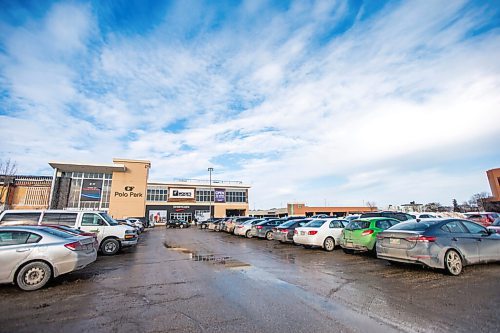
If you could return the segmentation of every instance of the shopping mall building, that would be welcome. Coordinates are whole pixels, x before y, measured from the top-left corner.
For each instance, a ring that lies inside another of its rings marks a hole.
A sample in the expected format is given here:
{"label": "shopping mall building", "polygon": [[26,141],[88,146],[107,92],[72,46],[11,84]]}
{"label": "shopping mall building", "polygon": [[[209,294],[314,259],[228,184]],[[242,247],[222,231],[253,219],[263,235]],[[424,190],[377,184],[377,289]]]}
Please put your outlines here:
{"label": "shopping mall building", "polygon": [[169,182],[149,182],[149,172],[151,165],[150,161],[123,159],[114,159],[112,164],[88,164],[53,162],[48,163],[53,169],[53,177],[13,176],[0,179],[0,186],[4,187],[3,198],[7,209],[83,209],[108,211],[114,218],[137,217],[147,217],[160,222],[173,218],[189,220],[209,215],[211,210],[214,217],[235,216],[244,216],[248,214],[248,192],[250,188],[239,181],[203,180],[192,180],[186,179]]}

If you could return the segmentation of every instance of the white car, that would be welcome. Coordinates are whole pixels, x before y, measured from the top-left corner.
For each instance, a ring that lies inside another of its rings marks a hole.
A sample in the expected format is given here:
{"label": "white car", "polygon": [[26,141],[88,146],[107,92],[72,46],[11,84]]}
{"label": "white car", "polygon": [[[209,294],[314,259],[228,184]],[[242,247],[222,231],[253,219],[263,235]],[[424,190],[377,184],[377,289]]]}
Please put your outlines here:
{"label": "white car", "polygon": [[242,223],[243,224],[236,225],[234,232],[233,230],[234,235],[244,236],[248,238],[252,237],[251,233],[251,229],[253,225],[257,224],[257,223],[265,221],[264,219],[252,219],[254,220],[249,220]]}
{"label": "white car", "polygon": [[336,245],[340,244],[341,233],[348,222],[340,219],[325,219],[315,219],[304,226],[295,229],[293,239],[296,244],[303,245],[306,249],[315,246],[321,247],[327,251],[333,251]]}

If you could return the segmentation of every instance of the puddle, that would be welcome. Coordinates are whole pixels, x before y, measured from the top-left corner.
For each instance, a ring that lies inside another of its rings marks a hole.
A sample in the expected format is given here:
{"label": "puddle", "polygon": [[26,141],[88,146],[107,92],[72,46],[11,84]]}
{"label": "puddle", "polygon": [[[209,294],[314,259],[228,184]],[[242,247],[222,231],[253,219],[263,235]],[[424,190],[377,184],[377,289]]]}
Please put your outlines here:
{"label": "puddle", "polygon": [[248,267],[252,265],[233,258],[229,256],[220,256],[213,254],[201,254],[197,252],[175,245],[171,245],[164,242],[164,246],[168,249],[181,252],[185,254],[189,254],[191,260],[193,261],[204,262],[216,265],[222,265],[226,268],[232,269]]}

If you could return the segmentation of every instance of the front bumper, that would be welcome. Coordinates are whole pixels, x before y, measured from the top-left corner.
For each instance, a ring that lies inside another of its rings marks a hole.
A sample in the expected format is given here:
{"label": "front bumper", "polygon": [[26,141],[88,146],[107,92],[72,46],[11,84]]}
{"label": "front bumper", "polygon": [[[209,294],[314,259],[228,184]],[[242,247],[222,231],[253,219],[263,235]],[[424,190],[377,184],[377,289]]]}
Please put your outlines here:
{"label": "front bumper", "polygon": [[136,236],[135,238],[129,239],[121,239],[120,242],[122,247],[128,247],[137,245],[138,239]]}

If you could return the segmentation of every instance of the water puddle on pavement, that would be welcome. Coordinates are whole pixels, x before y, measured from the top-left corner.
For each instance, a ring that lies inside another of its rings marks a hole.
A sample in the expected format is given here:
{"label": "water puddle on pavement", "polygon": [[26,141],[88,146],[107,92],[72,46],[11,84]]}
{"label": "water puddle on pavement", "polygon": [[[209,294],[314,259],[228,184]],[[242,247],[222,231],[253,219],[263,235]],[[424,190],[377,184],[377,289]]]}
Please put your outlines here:
{"label": "water puddle on pavement", "polygon": [[233,258],[229,256],[224,256],[212,254],[201,254],[195,251],[182,247],[175,245],[168,244],[164,241],[164,245],[168,250],[178,251],[185,254],[188,254],[192,261],[204,262],[219,265],[223,265],[223,267],[230,269],[234,269],[250,267],[252,265]]}

